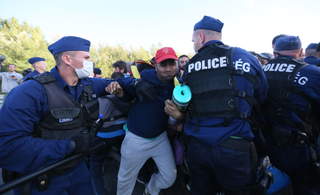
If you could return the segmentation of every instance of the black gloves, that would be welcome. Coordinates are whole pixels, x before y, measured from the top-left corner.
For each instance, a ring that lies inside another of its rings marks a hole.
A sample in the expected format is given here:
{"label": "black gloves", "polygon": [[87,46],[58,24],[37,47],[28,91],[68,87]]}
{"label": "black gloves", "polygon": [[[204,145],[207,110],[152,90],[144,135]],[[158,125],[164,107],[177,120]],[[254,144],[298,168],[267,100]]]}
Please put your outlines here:
{"label": "black gloves", "polygon": [[[90,149],[91,146],[94,140],[96,133],[95,131],[91,131],[84,134],[82,134],[71,138],[71,152],[75,154],[84,152]],[[74,150],[73,148],[74,146]]]}
{"label": "black gloves", "polygon": [[94,123],[91,127],[90,131],[83,131],[78,135],[76,136],[71,138],[71,153],[75,154],[80,153],[87,152],[85,151],[89,150],[93,142],[96,135],[99,130],[103,125],[102,115],[100,113],[99,119],[96,121]]}
{"label": "black gloves", "polygon": [[138,97],[141,102],[142,100],[142,94],[143,94],[149,98],[149,99],[153,100],[156,94],[156,90],[154,89],[152,85],[147,82],[140,79],[137,79],[135,83],[136,91]]}

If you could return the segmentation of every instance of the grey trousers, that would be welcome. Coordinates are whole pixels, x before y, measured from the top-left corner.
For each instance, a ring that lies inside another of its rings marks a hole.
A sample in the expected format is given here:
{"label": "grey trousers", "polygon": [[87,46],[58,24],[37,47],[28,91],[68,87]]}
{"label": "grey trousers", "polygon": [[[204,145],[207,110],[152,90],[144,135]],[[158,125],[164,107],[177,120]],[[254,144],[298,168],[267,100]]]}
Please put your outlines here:
{"label": "grey trousers", "polygon": [[129,131],[127,131],[124,139],[122,143],[121,152],[121,160],[120,167],[118,175],[117,195],[131,195],[134,188],[139,171],[146,161],[151,157],[155,162],[159,170],[159,172],[153,174],[147,186],[147,190],[150,194],[154,195],[158,195],[161,189],[165,189],[171,186],[175,182],[176,176],[176,169],[173,155],[170,143],[167,137],[167,133],[164,132],[154,140],[149,140],[134,134]]}

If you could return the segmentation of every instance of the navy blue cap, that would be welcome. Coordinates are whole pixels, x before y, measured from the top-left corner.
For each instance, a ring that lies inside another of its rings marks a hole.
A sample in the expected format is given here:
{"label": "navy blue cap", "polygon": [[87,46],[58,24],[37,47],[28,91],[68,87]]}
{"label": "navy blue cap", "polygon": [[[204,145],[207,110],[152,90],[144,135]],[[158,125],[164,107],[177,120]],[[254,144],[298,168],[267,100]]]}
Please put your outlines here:
{"label": "navy blue cap", "polygon": [[306,49],[316,49],[317,47],[317,43],[311,43],[311,45],[310,43]]}
{"label": "navy blue cap", "polygon": [[43,58],[38,57],[35,57],[31,58],[27,61],[31,64],[33,64],[39,61],[45,61],[45,59]]}
{"label": "navy blue cap", "polygon": [[54,55],[61,52],[68,51],[85,51],[89,52],[90,46],[90,41],[87,40],[79,37],[69,36],[65,36],[56,42],[52,44],[48,47],[48,50]]}
{"label": "navy blue cap", "polygon": [[221,32],[222,28],[224,24],[225,23],[223,23],[219,20],[209,16],[204,16],[199,22],[194,25],[194,30],[199,29],[205,29],[214,31]]}
{"label": "navy blue cap", "polygon": [[284,51],[300,49],[301,47],[301,42],[299,36],[286,36],[278,39],[276,41],[274,49],[276,51]]}
{"label": "navy blue cap", "polygon": [[101,74],[101,70],[98,68],[94,68],[94,74]]}

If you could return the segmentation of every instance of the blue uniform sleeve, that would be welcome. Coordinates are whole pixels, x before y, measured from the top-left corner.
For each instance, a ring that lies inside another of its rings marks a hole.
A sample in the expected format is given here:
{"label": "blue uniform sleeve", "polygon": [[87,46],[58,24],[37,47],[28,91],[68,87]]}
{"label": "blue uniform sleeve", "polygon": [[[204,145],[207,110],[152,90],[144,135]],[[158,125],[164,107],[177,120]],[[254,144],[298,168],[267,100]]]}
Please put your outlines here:
{"label": "blue uniform sleeve", "polygon": [[308,65],[304,67],[296,74],[294,81],[295,86],[297,87],[314,102],[314,110],[318,113],[320,113],[320,68],[316,66],[312,65]]}
{"label": "blue uniform sleeve", "polygon": [[35,170],[48,165],[65,158],[65,156],[71,152],[69,139],[63,140],[43,140],[40,138],[36,138],[31,135],[35,127],[46,113],[48,109],[47,97],[44,88],[36,81],[31,80],[13,89],[8,95],[5,102],[0,110],[0,167],[6,169],[22,173],[24,173]]}
{"label": "blue uniform sleeve", "polygon": [[[260,64],[260,63],[257,58],[245,50],[240,48],[235,48],[234,53],[233,59],[235,64],[234,64],[236,69],[243,69],[244,71],[257,76],[259,80],[260,83],[257,89],[255,89],[253,93],[253,97],[260,103],[258,104],[262,104],[265,100],[266,99],[269,86],[268,85],[267,80]],[[243,82],[238,82],[241,83]]]}

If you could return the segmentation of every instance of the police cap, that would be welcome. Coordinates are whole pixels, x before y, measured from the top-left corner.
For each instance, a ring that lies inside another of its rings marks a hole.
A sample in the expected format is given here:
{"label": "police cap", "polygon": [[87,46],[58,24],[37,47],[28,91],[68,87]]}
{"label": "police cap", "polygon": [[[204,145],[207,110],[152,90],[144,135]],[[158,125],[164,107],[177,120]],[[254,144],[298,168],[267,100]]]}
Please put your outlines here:
{"label": "police cap", "polygon": [[306,49],[316,49],[317,45],[317,43],[312,43],[308,45]]}
{"label": "police cap", "polygon": [[194,30],[199,29],[203,29],[210,30],[214,31],[221,32],[222,28],[224,24],[225,23],[223,23],[219,20],[212,17],[208,16],[205,15],[199,22],[194,25]]}
{"label": "police cap", "polygon": [[286,51],[300,49],[301,47],[301,42],[299,36],[286,36],[278,39],[276,41],[274,49],[276,51]]}
{"label": "police cap", "polygon": [[320,52],[320,41],[317,45],[316,50],[316,52]]}
{"label": "police cap", "polygon": [[48,50],[54,55],[61,52],[68,51],[85,51],[89,52],[90,46],[90,41],[87,40],[79,37],[71,36],[65,36],[56,42],[52,44],[48,47]]}
{"label": "police cap", "polygon": [[94,74],[101,74],[101,69],[97,68],[94,68]]}
{"label": "police cap", "polygon": [[40,61],[45,61],[45,59],[43,58],[38,57],[35,57],[31,58],[27,61],[31,64],[33,64]]}

